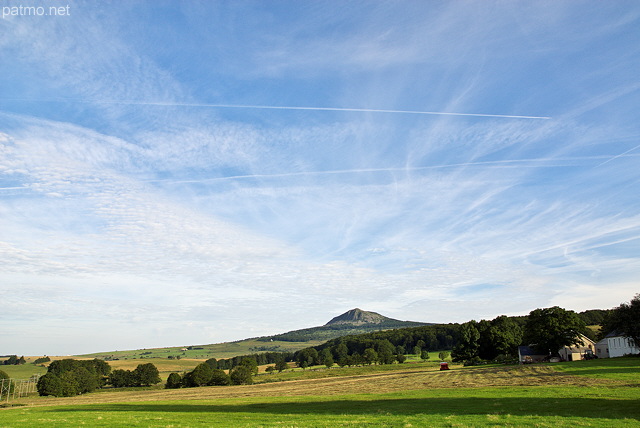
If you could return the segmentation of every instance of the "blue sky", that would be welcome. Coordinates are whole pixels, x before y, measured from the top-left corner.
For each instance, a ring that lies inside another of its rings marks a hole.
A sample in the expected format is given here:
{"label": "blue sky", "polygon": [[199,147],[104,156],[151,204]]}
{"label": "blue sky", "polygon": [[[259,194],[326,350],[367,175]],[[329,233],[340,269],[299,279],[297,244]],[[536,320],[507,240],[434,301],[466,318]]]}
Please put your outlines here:
{"label": "blue sky", "polygon": [[[396,318],[428,322],[453,322],[526,314],[536,308],[557,305],[577,311],[617,306],[639,292],[640,250],[640,4],[634,1],[509,2],[403,1],[187,1],[107,2],[69,2],[67,16],[6,14],[0,21],[0,290],[2,297],[0,354],[60,354],[222,342],[316,326],[354,306]],[[2,2],[2,7],[19,7],[22,2]],[[54,2],[42,2],[42,12]]]}

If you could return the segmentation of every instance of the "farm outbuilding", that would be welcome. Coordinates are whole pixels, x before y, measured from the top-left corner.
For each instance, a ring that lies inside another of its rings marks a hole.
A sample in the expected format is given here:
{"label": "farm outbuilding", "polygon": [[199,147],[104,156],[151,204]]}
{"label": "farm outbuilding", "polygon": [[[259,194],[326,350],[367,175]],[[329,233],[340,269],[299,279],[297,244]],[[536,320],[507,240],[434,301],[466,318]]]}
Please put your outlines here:
{"label": "farm outbuilding", "polygon": [[583,335],[580,335],[581,342],[577,345],[569,346],[561,348],[558,353],[563,361],[575,361],[584,359],[589,357],[595,355],[596,345],[594,341]]}
{"label": "farm outbuilding", "polygon": [[519,360],[520,364],[528,364],[542,362],[549,357],[547,355],[541,354],[537,352],[533,347],[527,346],[518,346],[518,352]]}

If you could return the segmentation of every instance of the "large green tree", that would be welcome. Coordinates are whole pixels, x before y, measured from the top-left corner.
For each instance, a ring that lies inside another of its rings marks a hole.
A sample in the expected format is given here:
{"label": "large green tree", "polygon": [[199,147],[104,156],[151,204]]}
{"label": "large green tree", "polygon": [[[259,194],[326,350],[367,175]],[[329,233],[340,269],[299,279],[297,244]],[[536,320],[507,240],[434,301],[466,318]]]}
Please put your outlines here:
{"label": "large green tree", "polygon": [[623,303],[619,306],[613,309],[606,318],[601,329],[606,333],[616,332],[632,339],[636,346],[640,348],[640,294],[636,294],[634,298],[628,303]]}
{"label": "large green tree", "polygon": [[193,370],[188,378],[190,387],[194,386],[196,387],[208,385],[211,381],[213,370],[209,364],[205,363],[202,363],[197,366]]}
{"label": "large green tree", "polygon": [[477,356],[478,356],[478,351],[480,347],[480,333],[477,326],[479,324],[473,320],[461,325],[460,327],[458,344],[454,348],[451,354],[453,361],[463,361],[470,360]]}
{"label": "large green tree", "polygon": [[555,306],[550,308],[536,309],[531,311],[526,322],[524,330],[524,341],[529,344],[542,353],[552,355],[556,355],[560,349],[566,346],[579,345],[582,340],[580,336],[586,328],[584,323],[577,313]]}
{"label": "large green tree", "polygon": [[133,373],[137,382],[138,386],[150,386],[161,382],[158,369],[154,364],[150,363],[142,364],[137,366]]}
{"label": "large green tree", "polygon": [[523,331],[520,325],[514,319],[504,316],[499,316],[490,322],[489,329],[485,332],[488,342],[491,343],[493,352],[487,356],[480,355],[484,358],[492,359],[500,355],[509,355],[513,356],[517,355],[517,347],[521,344],[523,336]]}

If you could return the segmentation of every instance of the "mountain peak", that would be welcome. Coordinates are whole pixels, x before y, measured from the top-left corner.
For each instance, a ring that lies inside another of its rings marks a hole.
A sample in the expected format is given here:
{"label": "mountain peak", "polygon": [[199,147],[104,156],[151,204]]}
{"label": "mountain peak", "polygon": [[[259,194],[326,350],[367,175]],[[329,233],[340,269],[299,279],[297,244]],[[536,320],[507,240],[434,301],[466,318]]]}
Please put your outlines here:
{"label": "mountain peak", "polygon": [[343,314],[333,318],[325,325],[342,324],[362,325],[365,324],[379,324],[388,321],[395,321],[391,319],[374,312],[365,311],[358,308],[356,308],[346,312]]}

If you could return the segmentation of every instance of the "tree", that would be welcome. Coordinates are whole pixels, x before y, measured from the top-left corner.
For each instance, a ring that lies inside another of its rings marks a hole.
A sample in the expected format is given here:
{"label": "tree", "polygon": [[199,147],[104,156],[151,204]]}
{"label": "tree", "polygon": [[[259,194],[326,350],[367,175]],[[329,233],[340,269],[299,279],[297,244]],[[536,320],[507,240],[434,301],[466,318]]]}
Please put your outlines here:
{"label": "tree", "polygon": [[566,310],[557,306],[548,308],[538,309],[531,311],[526,322],[524,338],[526,342],[530,344],[540,352],[552,355],[557,354],[560,349],[566,346],[579,345],[581,342],[580,336],[582,331],[586,328],[584,323],[578,315],[573,311]]}
{"label": "tree", "polygon": [[151,363],[139,364],[133,372],[136,382],[140,386],[150,386],[161,382],[158,370],[154,364]]}
{"label": "tree", "polygon": [[90,372],[86,367],[80,367],[68,373],[71,373],[73,380],[77,383],[78,387],[78,393],[85,393],[93,391],[98,388],[98,380],[95,374]]}
{"label": "tree", "polygon": [[413,354],[419,357],[420,356],[422,351],[421,347],[416,345],[413,349]]}
{"label": "tree", "polygon": [[257,374],[258,372],[258,366],[257,362],[255,358],[245,358],[240,362],[239,366],[242,366],[248,368],[253,375]]}
{"label": "tree", "polygon": [[366,364],[371,365],[371,364],[375,364],[379,357],[378,358],[378,353],[372,348],[366,348],[364,352],[363,358]]}
{"label": "tree", "polygon": [[510,355],[515,356],[517,353],[517,347],[522,343],[523,331],[520,325],[511,318],[504,316],[500,316],[491,321],[491,324],[487,333],[489,341],[493,344],[494,355],[488,357],[488,359],[492,359],[499,355]]}
{"label": "tree", "polygon": [[213,385],[220,386],[229,385],[231,382],[230,376],[223,370],[221,369],[213,369],[210,382],[209,385]]}
{"label": "tree", "polygon": [[628,303],[623,303],[619,306],[613,309],[606,318],[603,325],[603,332],[608,333],[615,332],[630,338],[634,342],[636,347],[640,348],[640,294],[636,294],[634,298]]}
{"label": "tree", "polygon": [[135,381],[133,373],[129,370],[117,369],[111,372],[109,376],[108,383],[112,385],[113,387],[118,388],[124,387],[135,386]]}
{"label": "tree", "polygon": [[440,360],[442,361],[446,360],[449,356],[449,352],[445,351],[440,351],[438,355]]}
{"label": "tree", "polygon": [[458,343],[454,348],[451,354],[453,361],[464,361],[472,359],[478,355],[480,335],[478,330],[476,321],[470,321],[460,326],[460,335]]}
{"label": "tree", "polygon": [[424,361],[426,361],[430,359],[430,356],[428,351],[424,350],[421,353],[420,358]]}
{"label": "tree", "polygon": [[231,370],[230,375],[230,380],[233,385],[248,385],[253,384],[253,380],[251,371],[248,367],[244,366],[237,366]]}
{"label": "tree", "polygon": [[314,365],[318,363],[319,355],[316,349],[311,347],[309,348],[305,348],[299,351],[296,355],[296,361],[299,367],[305,368]]}
{"label": "tree", "polygon": [[218,364],[216,359],[215,358],[212,358],[208,359],[204,362],[207,364],[213,369],[217,369],[218,368]]}
{"label": "tree", "polygon": [[213,369],[206,363],[202,363],[197,366],[194,369],[191,373],[189,379],[190,386],[203,386],[209,384],[211,380],[213,373]]}
{"label": "tree", "polygon": [[340,342],[335,348],[333,351],[334,359],[334,360],[339,362],[347,357],[349,353],[349,349],[348,348],[344,342]]}
{"label": "tree", "polygon": [[321,364],[323,364],[328,368],[332,367],[334,363],[333,355],[332,354],[329,348],[324,348],[319,354],[319,359]]}
{"label": "tree", "polygon": [[395,357],[398,363],[401,364],[405,362],[406,360],[406,356],[403,354],[397,354]]}
{"label": "tree", "polygon": [[99,387],[103,386],[105,382],[105,377],[112,369],[105,361],[96,359],[92,360],[84,360],[65,359],[54,361],[49,365],[45,380],[37,391],[42,395],[71,396],[92,391]]}
{"label": "tree", "polygon": [[18,363],[18,359],[17,355],[10,355],[8,359],[3,362],[4,365],[17,365]]}
{"label": "tree", "polygon": [[60,378],[56,375],[52,373],[47,373],[39,378],[37,385],[37,390],[40,396],[62,396],[62,382]]}
{"label": "tree", "polygon": [[182,385],[182,378],[179,373],[170,373],[166,382],[165,387],[167,389],[176,389],[181,387]]}
{"label": "tree", "polygon": [[[0,384],[2,384],[4,388],[8,389],[2,390],[0,392],[1,393],[8,390],[8,394],[9,393],[13,392],[15,386],[13,381],[10,380],[10,376],[5,372],[1,370],[0,371]],[[7,383],[8,383],[8,387],[7,388]]]}
{"label": "tree", "polygon": [[378,360],[380,364],[391,364],[395,361],[395,357],[394,353],[395,349],[390,341],[385,339],[378,342],[377,346]]}
{"label": "tree", "polygon": [[282,372],[284,370],[288,369],[288,365],[283,358],[282,360],[278,360],[275,364],[275,368],[278,372]]}
{"label": "tree", "polygon": [[65,397],[69,397],[80,394],[82,392],[80,384],[77,377],[73,370],[63,372],[59,377],[61,381],[61,396]]}

